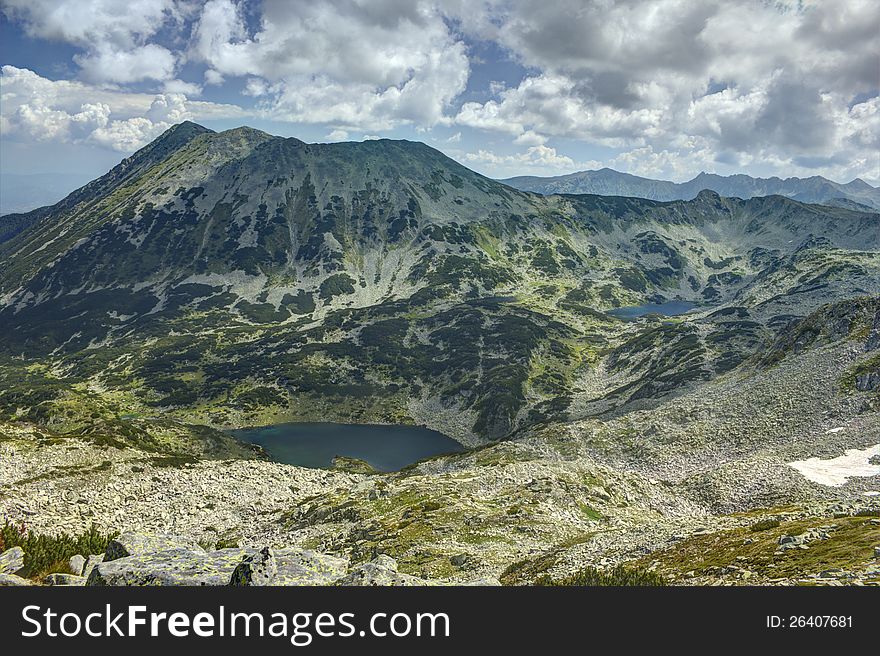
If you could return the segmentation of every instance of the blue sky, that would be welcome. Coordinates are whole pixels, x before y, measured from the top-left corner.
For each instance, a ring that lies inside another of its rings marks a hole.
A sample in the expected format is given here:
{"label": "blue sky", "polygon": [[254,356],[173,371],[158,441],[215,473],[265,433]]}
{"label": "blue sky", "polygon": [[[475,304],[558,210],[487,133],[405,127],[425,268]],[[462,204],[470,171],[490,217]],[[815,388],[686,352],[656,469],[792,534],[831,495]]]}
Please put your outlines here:
{"label": "blue sky", "polygon": [[766,2],[762,0],[551,1],[275,0],[3,0],[0,15],[0,170],[4,173],[60,173],[97,176],[178,121],[190,119],[217,130],[247,124],[275,134],[316,142],[386,137],[422,140],[470,167],[491,176],[554,175],[606,166],[644,176],[683,181],[702,171],[785,177],[819,175],[845,182],[857,177],[880,184],[880,2],[865,0]]}

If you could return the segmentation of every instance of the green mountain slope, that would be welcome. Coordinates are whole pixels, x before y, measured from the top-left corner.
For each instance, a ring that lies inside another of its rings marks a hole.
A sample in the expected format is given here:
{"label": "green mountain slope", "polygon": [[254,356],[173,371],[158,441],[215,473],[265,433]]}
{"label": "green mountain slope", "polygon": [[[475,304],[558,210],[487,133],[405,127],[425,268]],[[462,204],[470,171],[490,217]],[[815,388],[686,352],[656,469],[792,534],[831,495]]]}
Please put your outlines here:
{"label": "green mountain slope", "polygon": [[[46,396],[0,393],[0,408],[8,416],[62,422],[71,414],[89,413],[92,392],[116,415],[162,416],[222,426],[304,419],[425,423],[470,444],[511,437],[547,422],[624,411],[633,404],[640,407],[725,374],[745,362],[794,322],[827,302],[880,293],[880,214],[803,203],[779,196],[738,200],[703,191],[694,200],[662,202],[620,197],[534,195],[488,180],[421,143],[381,140],[360,143],[308,144],[242,127],[217,134],[193,124],[180,124],[100,178],[54,206],[35,211],[0,243],[0,331],[0,361],[6,381],[27,379],[29,389],[46,389]],[[604,313],[611,308],[675,299],[696,303],[699,311],[685,319],[624,322]]]}

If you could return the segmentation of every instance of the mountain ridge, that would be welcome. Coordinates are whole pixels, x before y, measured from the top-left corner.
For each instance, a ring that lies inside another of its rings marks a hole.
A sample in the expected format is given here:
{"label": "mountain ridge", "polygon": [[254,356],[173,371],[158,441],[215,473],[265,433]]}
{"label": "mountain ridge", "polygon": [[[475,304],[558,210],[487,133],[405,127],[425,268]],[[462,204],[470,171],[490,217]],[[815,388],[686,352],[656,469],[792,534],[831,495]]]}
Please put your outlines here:
{"label": "mountain ridge", "polygon": [[[0,327],[7,335],[0,356],[54,360],[81,384],[116,388],[139,413],[159,406],[201,423],[228,425],[259,421],[324,417],[423,422],[470,444],[510,436],[577,406],[599,414],[667,394],[736,367],[791,319],[837,299],[880,292],[880,233],[876,213],[807,204],[778,195],[737,200],[704,190],[691,200],[659,201],[596,195],[545,196],[523,192],[478,174],[423,143],[391,140],[312,144],[243,127],[218,133],[187,125],[163,135],[107,174],[58,204],[38,212],[34,221],[0,244]],[[619,344],[627,330],[607,309],[676,300],[712,307],[739,306],[751,318],[735,328],[689,322],[645,336],[658,361],[638,364],[623,351],[607,362],[615,371],[600,399],[583,399],[574,381]],[[652,373],[644,383],[631,378],[644,365]],[[268,400],[259,406],[245,400],[256,394]],[[680,343],[687,358],[667,346]]]}
{"label": "mountain ridge", "polygon": [[770,195],[781,195],[805,202],[823,204],[840,199],[880,210],[880,190],[857,178],[847,183],[837,183],[820,176],[779,178],[755,178],[742,173],[723,176],[702,172],[689,181],[679,183],[642,177],[606,168],[582,171],[564,175],[547,177],[533,176],[517,176],[499,181],[522,190],[545,194],[564,193],[595,193],[620,196],[632,196],[655,200],[691,200],[703,189],[709,189],[723,196],[745,198]]}

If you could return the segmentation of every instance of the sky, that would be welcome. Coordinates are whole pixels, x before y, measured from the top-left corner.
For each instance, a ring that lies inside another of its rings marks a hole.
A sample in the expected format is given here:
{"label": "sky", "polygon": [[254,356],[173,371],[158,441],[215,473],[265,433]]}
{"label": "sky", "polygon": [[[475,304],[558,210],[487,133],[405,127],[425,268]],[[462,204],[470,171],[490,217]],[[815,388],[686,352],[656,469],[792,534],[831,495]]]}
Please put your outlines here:
{"label": "sky", "polygon": [[397,138],[423,141],[488,176],[553,175],[606,167],[648,177],[684,181],[702,172],[784,177],[821,175],[843,183],[858,177],[880,185],[880,0],[484,0],[0,0],[0,172],[7,174],[60,174],[96,177],[179,121],[192,120],[218,131],[243,125],[312,142]]}

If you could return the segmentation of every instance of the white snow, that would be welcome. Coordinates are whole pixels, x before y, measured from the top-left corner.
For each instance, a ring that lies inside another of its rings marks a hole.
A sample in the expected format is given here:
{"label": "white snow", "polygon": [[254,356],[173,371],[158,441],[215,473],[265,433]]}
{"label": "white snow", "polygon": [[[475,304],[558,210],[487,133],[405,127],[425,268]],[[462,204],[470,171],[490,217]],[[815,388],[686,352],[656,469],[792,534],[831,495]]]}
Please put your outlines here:
{"label": "white snow", "polygon": [[807,479],[825,486],[842,486],[852,477],[867,477],[880,475],[880,465],[870,464],[871,457],[880,455],[880,444],[864,449],[847,449],[844,455],[831,459],[810,458],[806,460],[788,463],[788,465],[800,472]]}
{"label": "white snow", "polygon": [[826,431],[826,434],[831,434],[839,432],[845,430],[845,427],[835,427],[837,428],[833,428]]}

